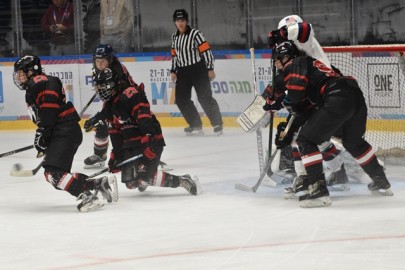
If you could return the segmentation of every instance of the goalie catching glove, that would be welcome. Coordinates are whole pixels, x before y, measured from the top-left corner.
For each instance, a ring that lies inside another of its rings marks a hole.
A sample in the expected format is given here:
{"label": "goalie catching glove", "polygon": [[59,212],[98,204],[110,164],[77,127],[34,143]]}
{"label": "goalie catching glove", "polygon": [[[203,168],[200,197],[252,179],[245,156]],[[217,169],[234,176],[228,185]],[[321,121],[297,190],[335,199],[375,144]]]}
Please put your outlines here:
{"label": "goalie catching glove", "polygon": [[269,48],[273,48],[278,44],[283,42],[284,41],[288,40],[288,35],[287,28],[288,27],[284,26],[282,28],[275,30],[272,31],[268,33],[268,44]]}

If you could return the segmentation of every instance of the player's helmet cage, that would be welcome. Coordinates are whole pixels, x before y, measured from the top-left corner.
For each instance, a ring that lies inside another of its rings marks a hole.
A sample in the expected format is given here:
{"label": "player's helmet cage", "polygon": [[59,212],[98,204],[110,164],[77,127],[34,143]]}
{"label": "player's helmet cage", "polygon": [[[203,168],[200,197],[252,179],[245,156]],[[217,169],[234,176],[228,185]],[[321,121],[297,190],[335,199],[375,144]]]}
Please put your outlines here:
{"label": "player's helmet cage", "polygon": [[183,19],[187,21],[188,21],[188,14],[186,10],[184,9],[176,9],[173,14],[173,21],[176,21],[178,19]]}
{"label": "player's helmet cage", "polygon": [[114,55],[114,51],[110,44],[99,44],[96,48],[93,55],[93,62],[98,58],[108,59],[109,66],[112,62]]}
{"label": "player's helmet cage", "polygon": [[114,89],[115,83],[113,79],[113,73],[111,69],[107,68],[102,71],[101,71],[95,76],[95,80],[96,90],[98,95],[100,99],[104,101],[108,101],[111,97],[112,93]]}
{"label": "player's helmet cage", "polygon": [[285,41],[275,46],[275,50],[274,48],[274,58],[275,60],[279,60],[284,64],[286,60],[285,57],[288,57],[288,60],[294,58],[298,55],[298,51],[296,45],[291,41]]}
{"label": "player's helmet cage", "polygon": [[[41,65],[40,60],[37,56],[31,55],[27,55],[22,57],[15,62],[14,67],[13,77],[14,83],[18,88],[25,91],[29,80],[32,76],[42,74],[42,69]],[[24,72],[27,80],[23,82],[20,81],[20,72]]]}

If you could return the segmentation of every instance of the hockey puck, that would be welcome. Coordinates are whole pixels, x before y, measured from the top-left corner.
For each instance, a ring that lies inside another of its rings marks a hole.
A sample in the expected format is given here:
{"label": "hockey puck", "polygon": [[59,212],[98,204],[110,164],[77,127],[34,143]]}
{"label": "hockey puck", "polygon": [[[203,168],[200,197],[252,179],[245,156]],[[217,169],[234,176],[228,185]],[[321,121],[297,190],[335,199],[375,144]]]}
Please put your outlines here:
{"label": "hockey puck", "polygon": [[16,165],[15,163],[12,167],[12,171],[21,171],[23,168],[22,164],[18,163]]}

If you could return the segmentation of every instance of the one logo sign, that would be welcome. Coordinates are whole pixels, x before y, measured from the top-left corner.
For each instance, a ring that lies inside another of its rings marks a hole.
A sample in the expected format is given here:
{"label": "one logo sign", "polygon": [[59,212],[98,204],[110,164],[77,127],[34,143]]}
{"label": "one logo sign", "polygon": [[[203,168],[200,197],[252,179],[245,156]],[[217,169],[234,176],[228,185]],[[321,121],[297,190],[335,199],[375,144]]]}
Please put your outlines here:
{"label": "one logo sign", "polygon": [[376,64],[367,64],[367,70],[369,101],[369,106],[372,108],[401,108],[400,86],[399,73],[399,69],[398,64],[394,63],[380,63]]}

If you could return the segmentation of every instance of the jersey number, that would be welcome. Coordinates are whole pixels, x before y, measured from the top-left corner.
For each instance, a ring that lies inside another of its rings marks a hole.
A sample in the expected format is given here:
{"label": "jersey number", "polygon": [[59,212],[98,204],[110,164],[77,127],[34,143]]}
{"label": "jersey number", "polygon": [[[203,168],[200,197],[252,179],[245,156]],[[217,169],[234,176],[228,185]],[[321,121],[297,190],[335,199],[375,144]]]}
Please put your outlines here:
{"label": "jersey number", "polygon": [[129,99],[134,95],[138,93],[138,92],[134,87],[130,87],[128,88],[122,93]]}

